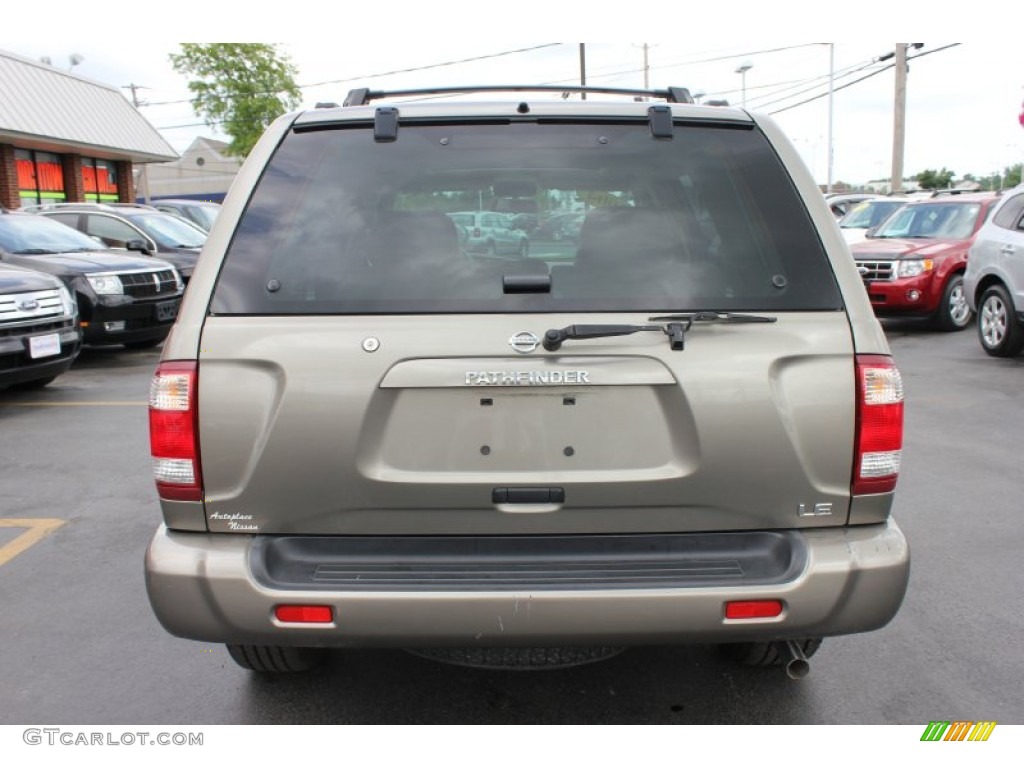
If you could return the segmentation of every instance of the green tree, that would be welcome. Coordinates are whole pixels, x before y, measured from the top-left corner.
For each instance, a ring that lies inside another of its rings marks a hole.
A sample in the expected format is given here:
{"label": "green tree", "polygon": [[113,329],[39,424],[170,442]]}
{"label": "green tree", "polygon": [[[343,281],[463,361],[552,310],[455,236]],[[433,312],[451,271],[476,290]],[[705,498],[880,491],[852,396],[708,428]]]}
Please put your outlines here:
{"label": "green tree", "polygon": [[914,178],[922,189],[944,189],[948,187],[955,175],[955,172],[948,170],[944,167],[939,171],[928,169],[918,174]]}
{"label": "green tree", "polygon": [[219,125],[221,130],[231,138],[229,153],[244,158],[270,123],[280,115],[298,106],[302,95],[294,79],[298,72],[288,57],[278,51],[276,45],[259,43],[222,43],[202,44],[186,43],[181,45],[181,53],[169,55],[175,72],[192,78],[187,85],[193,95],[191,103],[196,113],[210,126]]}
{"label": "green tree", "polygon": [[1005,169],[1003,175],[1003,186],[1006,188],[1016,186],[1022,183],[1022,170],[1024,170],[1024,164],[1017,164],[1006,168]]}

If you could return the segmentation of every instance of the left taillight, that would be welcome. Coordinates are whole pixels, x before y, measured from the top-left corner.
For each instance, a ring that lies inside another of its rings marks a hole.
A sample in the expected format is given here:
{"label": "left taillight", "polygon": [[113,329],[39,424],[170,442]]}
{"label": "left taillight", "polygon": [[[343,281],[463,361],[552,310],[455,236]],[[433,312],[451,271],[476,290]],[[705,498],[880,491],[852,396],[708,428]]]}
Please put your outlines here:
{"label": "left taillight", "polygon": [[853,495],[885,493],[895,489],[900,469],[903,437],[904,401],[902,378],[891,358],[877,355],[858,355],[856,365],[857,393],[856,449],[852,488]]}
{"label": "left taillight", "polygon": [[154,474],[159,497],[179,501],[202,501],[202,482],[199,459],[197,386],[198,380],[198,369],[195,361],[160,362],[151,383],[149,405],[150,440]]}

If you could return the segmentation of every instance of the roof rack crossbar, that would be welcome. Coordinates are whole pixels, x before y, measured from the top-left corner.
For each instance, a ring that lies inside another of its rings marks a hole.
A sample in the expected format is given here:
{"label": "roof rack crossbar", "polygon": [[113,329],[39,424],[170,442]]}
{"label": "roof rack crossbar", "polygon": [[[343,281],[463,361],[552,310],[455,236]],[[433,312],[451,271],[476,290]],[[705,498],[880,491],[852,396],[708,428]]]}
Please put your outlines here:
{"label": "roof rack crossbar", "polygon": [[595,86],[509,85],[501,86],[477,86],[443,87],[385,91],[376,91],[364,88],[350,90],[342,106],[364,106],[375,100],[392,97],[401,97],[484,92],[542,92],[566,94],[571,93],[598,93],[639,97],[661,98],[671,103],[695,103],[687,88],[677,87],[650,90],[615,88]]}

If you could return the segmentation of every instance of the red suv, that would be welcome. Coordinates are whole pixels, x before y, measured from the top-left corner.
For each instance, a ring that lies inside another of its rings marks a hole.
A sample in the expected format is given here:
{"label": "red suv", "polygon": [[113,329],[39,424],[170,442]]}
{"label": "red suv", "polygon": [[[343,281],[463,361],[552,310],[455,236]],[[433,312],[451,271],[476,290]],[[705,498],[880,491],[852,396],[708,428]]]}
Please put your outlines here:
{"label": "red suv", "polygon": [[877,316],[929,317],[938,329],[948,331],[962,330],[971,323],[973,316],[963,288],[968,249],[976,233],[987,218],[999,197],[997,193],[941,194],[905,205],[869,233],[868,240],[850,246]]}

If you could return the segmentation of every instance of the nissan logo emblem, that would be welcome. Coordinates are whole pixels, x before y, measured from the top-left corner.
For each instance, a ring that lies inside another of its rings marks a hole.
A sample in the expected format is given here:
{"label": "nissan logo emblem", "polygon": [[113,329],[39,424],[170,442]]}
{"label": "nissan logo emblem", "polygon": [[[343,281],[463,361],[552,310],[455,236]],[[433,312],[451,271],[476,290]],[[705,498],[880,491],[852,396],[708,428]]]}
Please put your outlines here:
{"label": "nissan logo emblem", "polygon": [[534,351],[540,343],[539,337],[533,333],[524,331],[515,334],[509,340],[510,346],[517,352],[521,354],[528,354]]}

